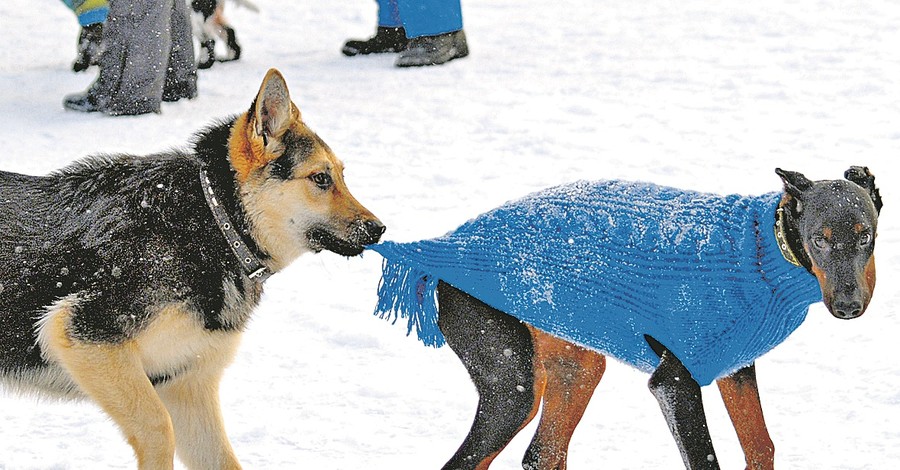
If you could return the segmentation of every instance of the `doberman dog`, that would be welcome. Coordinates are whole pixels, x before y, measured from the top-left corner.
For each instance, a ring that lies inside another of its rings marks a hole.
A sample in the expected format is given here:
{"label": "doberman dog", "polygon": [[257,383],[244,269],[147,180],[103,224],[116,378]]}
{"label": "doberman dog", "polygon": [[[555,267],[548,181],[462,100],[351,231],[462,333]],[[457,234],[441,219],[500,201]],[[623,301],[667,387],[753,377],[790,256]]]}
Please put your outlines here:
{"label": "doberman dog", "polygon": [[[534,418],[542,401],[543,409],[537,430],[522,462],[525,469],[565,469],[569,440],[606,368],[606,356],[541,331],[480,301],[443,281],[438,284],[439,328],[468,371],[479,393],[478,409],[470,432],[444,469],[486,469],[512,438]],[[846,180],[811,181],[800,173],[775,169],[783,181],[784,193],[772,220],[784,257],[801,266],[817,279],[826,308],[838,319],[857,319],[867,308],[875,286],[874,246],[878,215],[883,204],[873,176],[866,167],[851,167],[845,174]],[[650,335],[644,337],[661,361],[649,379],[649,388],[657,399],[688,469],[719,469],[706,421],[699,384],[677,356]],[[771,469],[774,465],[774,446],[766,428],[759,399],[754,362],[715,380],[738,436],[749,469]],[[514,350],[517,354],[499,355],[495,352]]]}

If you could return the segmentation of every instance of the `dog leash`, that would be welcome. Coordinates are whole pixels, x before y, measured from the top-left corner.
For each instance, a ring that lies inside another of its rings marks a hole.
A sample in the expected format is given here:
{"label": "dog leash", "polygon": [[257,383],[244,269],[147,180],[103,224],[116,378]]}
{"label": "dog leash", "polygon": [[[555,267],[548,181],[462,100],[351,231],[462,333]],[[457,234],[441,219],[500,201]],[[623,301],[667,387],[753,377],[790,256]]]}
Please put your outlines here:
{"label": "dog leash", "polygon": [[206,170],[201,167],[200,172],[200,181],[203,194],[220,230],[232,251],[237,258],[245,273],[251,279],[262,283],[273,274],[254,254],[246,245],[227,213],[217,200]]}

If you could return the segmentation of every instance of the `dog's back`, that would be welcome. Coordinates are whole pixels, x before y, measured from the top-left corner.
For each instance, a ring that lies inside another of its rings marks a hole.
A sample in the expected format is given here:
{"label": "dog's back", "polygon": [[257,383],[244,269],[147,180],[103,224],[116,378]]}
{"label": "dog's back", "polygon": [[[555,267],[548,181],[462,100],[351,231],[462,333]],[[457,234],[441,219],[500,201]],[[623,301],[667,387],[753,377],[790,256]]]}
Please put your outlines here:
{"label": "dog's back", "polygon": [[[8,260],[7,244],[17,244],[28,243],[35,228],[33,224],[37,222],[43,222],[44,211],[52,185],[52,181],[46,177],[32,176],[0,171],[0,245],[4,248],[0,253],[0,258],[5,264]],[[4,269],[0,274],[0,280],[11,274]]]}

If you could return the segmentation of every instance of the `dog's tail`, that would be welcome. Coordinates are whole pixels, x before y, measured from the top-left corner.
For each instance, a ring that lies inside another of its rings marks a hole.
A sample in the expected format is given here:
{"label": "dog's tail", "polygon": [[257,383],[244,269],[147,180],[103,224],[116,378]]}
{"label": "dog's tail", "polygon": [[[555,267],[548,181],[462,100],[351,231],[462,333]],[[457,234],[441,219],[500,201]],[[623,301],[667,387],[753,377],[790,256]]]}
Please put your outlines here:
{"label": "dog's tail", "polygon": [[378,252],[384,257],[382,275],[378,288],[378,302],[375,313],[382,319],[389,318],[396,322],[399,317],[406,318],[408,322],[407,335],[415,328],[419,339],[428,346],[441,347],[445,341],[437,323],[438,315],[436,293],[438,282],[437,278],[405,263],[396,251],[401,245],[390,242],[380,243],[369,248]]}

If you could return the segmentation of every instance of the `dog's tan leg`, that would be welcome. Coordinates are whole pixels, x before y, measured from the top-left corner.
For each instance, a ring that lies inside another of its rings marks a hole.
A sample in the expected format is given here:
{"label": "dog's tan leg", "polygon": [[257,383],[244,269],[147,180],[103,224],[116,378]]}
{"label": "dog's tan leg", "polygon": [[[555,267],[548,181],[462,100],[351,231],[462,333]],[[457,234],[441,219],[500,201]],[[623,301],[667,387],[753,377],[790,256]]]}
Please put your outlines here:
{"label": "dog's tan leg", "polygon": [[770,470],[774,468],[774,446],[767,429],[764,419],[759,396],[754,365],[750,365],[726,377],[716,381],[744,452],[748,470]]}
{"label": "dog's tan leg", "polygon": [[595,389],[605,370],[606,361],[603,355],[577,346],[536,329],[530,328],[534,340],[536,360],[545,369],[546,385],[543,391],[543,408],[537,431],[526,453],[523,463],[524,467],[537,470],[566,470],[567,454],[570,439],[586,408]]}
{"label": "dog's tan leg", "polygon": [[219,394],[219,384],[225,365],[230,361],[233,350],[237,348],[237,334],[232,338],[226,339],[223,345],[228,350],[210,352],[204,355],[192,370],[176,376],[170,380],[156,387],[171,416],[175,431],[177,454],[181,461],[190,469],[211,469],[236,470],[241,468],[227,437],[220,409]]}
{"label": "dog's tan leg", "polygon": [[205,469],[209,468],[237,470],[241,468],[226,435],[219,405],[219,376],[206,375],[202,377],[191,377],[184,380],[176,379],[172,382],[159,386],[159,393],[171,415],[176,437],[177,452],[180,459],[189,469]]}
{"label": "dog's tan leg", "polygon": [[49,357],[59,363],[70,375],[76,384],[106,412],[120,428],[134,450],[140,470],[159,470],[172,469],[174,464],[175,441],[171,420],[163,404],[143,370],[135,344],[129,341],[116,344],[84,342],[71,336],[68,328],[71,311],[65,307],[50,313],[40,327],[39,340],[42,347]]}

